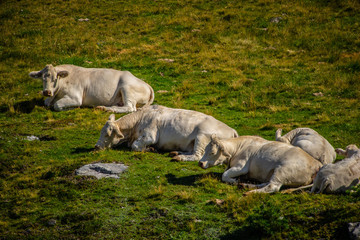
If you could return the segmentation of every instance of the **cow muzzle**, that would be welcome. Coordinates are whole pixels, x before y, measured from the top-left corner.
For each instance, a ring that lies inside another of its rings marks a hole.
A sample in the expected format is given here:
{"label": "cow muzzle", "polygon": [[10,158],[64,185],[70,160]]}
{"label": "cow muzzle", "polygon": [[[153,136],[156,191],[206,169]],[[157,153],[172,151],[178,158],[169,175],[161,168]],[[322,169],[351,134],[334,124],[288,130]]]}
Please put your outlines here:
{"label": "cow muzzle", "polygon": [[43,92],[43,96],[51,96],[52,95],[51,91],[47,89],[48,90],[44,90]]}
{"label": "cow muzzle", "polygon": [[100,145],[96,144],[94,148],[95,148],[95,151],[99,151],[103,149]]}
{"label": "cow muzzle", "polygon": [[204,162],[199,161],[198,163],[199,167],[203,168],[204,169],[208,168],[206,167],[206,163]]}

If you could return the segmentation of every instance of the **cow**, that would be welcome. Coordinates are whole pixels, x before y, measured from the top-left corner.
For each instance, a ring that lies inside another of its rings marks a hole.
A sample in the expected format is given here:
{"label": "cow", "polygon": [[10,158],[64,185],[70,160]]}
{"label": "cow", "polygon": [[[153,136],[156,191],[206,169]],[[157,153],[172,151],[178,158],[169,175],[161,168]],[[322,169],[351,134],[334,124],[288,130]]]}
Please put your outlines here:
{"label": "cow", "polygon": [[300,148],[281,142],[273,141],[269,141],[257,136],[242,136],[230,139],[219,139],[217,136],[213,135],[210,142],[205,149],[205,153],[199,162],[199,166],[204,169],[217,165],[223,164],[227,164],[227,169],[222,175],[222,181],[229,183],[237,183],[236,177],[245,176],[249,178],[261,182],[261,184],[254,185],[248,184],[242,184],[246,186],[252,186],[258,188],[247,193],[268,193],[280,191],[281,186],[287,186],[294,187],[306,185],[312,183],[312,177],[318,171],[322,164]]}
{"label": "cow", "polygon": [[278,141],[291,144],[291,145],[299,147],[309,154],[314,158],[324,164],[332,163],[336,158],[336,154],[335,150],[331,144],[327,140],[314,130],[309,128],[297,128],[293,130],[282,136],[281,137],[282,129],[278,129],[275,135],[276,141]]}
{"label": "cow", "polygon": [[347,157],[342,160],[335,163],[323,166],[317,174],[312,187],[311,193],[343,193],[347,190],[354,186],[358,185],[360,181],[360,150],[357,146],[352,144],[346,147],[346,150],[340,149],[336,149],[336,152],[340,155],[344,155]]}
{"label": "cow", "polygon": [[124,116],[115,121],[115,115],[111,115],[101,131],[100,137],[95,146],[95,149],[99,150],[121,144],[126,141],[133,151],[147,151],[149,146],[159,150],[172,151],[173,160],[180,161],[198,161],[202,157],[205,147],[210,140],[211,134],[217,134],[223,138],[230,138],[238,136],[237,132],[222,122],[213,117],[196,111],[180,109],[175,109],[157,105],[153,105],[140,109],[136,112],[131,113]]}
{"label": "cow", "polygon": [[71,65],[59,65],[55,67],[49,63],[43,70],[30,72],[29,76],[35,78],[43,80],[43,95],[48,97],[45,101],[45,106],[53,106],[55,111],[63,111],[82,106],[91,107],[96,107],[102,110],[118,113],[132,112],[136,111],[138,107],[150,105],[154,99],[154,92],[151,86],[143,81],[137,78],[128,71],[120,71],[111,69],[97,68],[87,68]]}

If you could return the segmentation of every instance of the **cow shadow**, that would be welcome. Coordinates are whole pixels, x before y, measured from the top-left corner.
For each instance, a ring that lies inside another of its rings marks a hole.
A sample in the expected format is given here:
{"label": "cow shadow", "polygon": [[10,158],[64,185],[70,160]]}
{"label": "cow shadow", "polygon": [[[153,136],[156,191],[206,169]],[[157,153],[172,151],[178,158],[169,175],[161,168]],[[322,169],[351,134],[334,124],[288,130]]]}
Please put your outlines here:
{"label": "cow shadow", "polygon": [[197,180],[210,175],[213,177],[219,179],[217,180],[221,180],[222,173],[215,173],[211,172],[213,173],[208,173],[192,175],[188,176],[181,177],[177,177],[173,174],[166,174],[165,176],[167,179],[168,183],[175,185],[191,186],[195,186]]}
{"label": "cow shadow", "polygon": [[88,153],[95,152],[95,148],[93,147],[79,147],[77,148],[73,148],[71,152],[71,154],[75,154]]}
{"label": "cow shadow", "polygon": [[[25,101],[18,102],[13,105],[13,107],[16,112],[27,113],[31,113],[37,105],[38,106],[45,106],[43,98],[33,98],[33,99]],[[10,110],[8,105],[1,105],[0,108],[0,112],[3,113],[4,113]]]}

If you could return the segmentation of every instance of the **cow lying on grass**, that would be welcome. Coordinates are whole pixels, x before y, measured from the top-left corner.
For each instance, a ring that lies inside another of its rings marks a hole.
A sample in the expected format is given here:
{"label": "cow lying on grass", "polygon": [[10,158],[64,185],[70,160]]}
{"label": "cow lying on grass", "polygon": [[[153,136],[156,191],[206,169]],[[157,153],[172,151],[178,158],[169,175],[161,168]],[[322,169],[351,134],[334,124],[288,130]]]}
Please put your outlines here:
{"label": "cow lying on grass", "polygon": [[55,111],[62,111],[82,106],[93,107],[97,107],[101,109],[118,113],[131,112],[136,111],[138,107],[149,105],[154,101],[154,92],[150,85],[137,78],[129,72],[110,69],[94,68],[85,68],[72,65],[60,65],[55,67],[50,64],[40,71],[35,71],[28,74],[33,78],[39,78],[43,80],[43,95],[50,97],[45,100],[45,106],[54,106]]}
{"label": "cow lying on grass", "polygon": [[360,150],[354,145],[348,145],[346,150],[340,149],[336,149],[336,152],[341,155],[345,155],[346,158],[336,163],[323,166],[317,174],[312,187],[311,192],[315,192],[320,193],[324,192],[327,193],[342,193],[354,186],[360,183]]}
{"label": "cow lying on grass", "polygon": [[263,184],[255,185],[256,189],[248,193],[258,192],[269,193],[279,191],[282,185],[294,187],[306,185],[312,182],[312,178],[322,165],[321,163],[299,148],[285,143],[274,141],[269,141],[257,136],[242,136],[230,139],[219,139],[215,136],[211,136],[211,142],[205,147],[205,153],[198,165],[204,169],[224,163],[229,166],[222,176],[223,181],[229,183],[237,183],[236,177],[246,174],[248,178],[263,182]]}
{"label": "cow lying on grass", "polygon": [[167,108],[163,106],[149,106],[138,111],[124,116],[115,121],[115,115],[111,115],[103,128],[102,128],[100,137],[95,147],[97,149],[109,148],[127,141],[134,151],[145,151],[149,146],[153,146],[158,149],[171,151],[178,150],[184,152],[174,152],[174,160],[183,161],[198,161],[202,157],[205,147],[209,143],[211,134],[216,134],[223,138],[230,138],[238,136],[237,132],[225,124],[208,115],[199,112],[188,110]]}
{"label": "cow lying on grass", "polygon": [[332,163],[336,158],[336,154],[335,150],[329,142],[323,137],[314,130],[309,128],[297,128],[282,136],[281,137],[282,129],[278,129],[276,132],[276,141],[284,142],[299,147],[309,154],[317,160],[324,164]]}

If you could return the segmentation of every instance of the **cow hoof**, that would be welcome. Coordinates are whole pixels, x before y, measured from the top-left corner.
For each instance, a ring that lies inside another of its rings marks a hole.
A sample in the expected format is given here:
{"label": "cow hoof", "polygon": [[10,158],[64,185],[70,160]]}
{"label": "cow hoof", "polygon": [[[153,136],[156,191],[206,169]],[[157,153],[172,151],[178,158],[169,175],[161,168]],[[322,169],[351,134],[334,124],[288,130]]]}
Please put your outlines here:
{"label": "cow hoof", "polygon": [[104,112],[105,108],[104,106],[98,106],[94,109],[101,110],[103,110]]}
{"label": "cow hoof", "polygon": [[173,151],[169,153],[169,156],[172,157],[178,156],[180,154],[176,151]]}
{"label": "cow hoof", "polygon": [[243,196],[248,196],[254,193],[253,191],[248,191],[244,193],[243,192]]}
{"label": "cow hoof", "polygon": [[146,150],[149,152],[158,153],[158,152],[155,148],[151,147],[150,147]]}
{"label": "cow hoof", "polygon": [[182,161],[180,157],[179,156],[175,156],[170,160],[173,162],[178,162]]}

